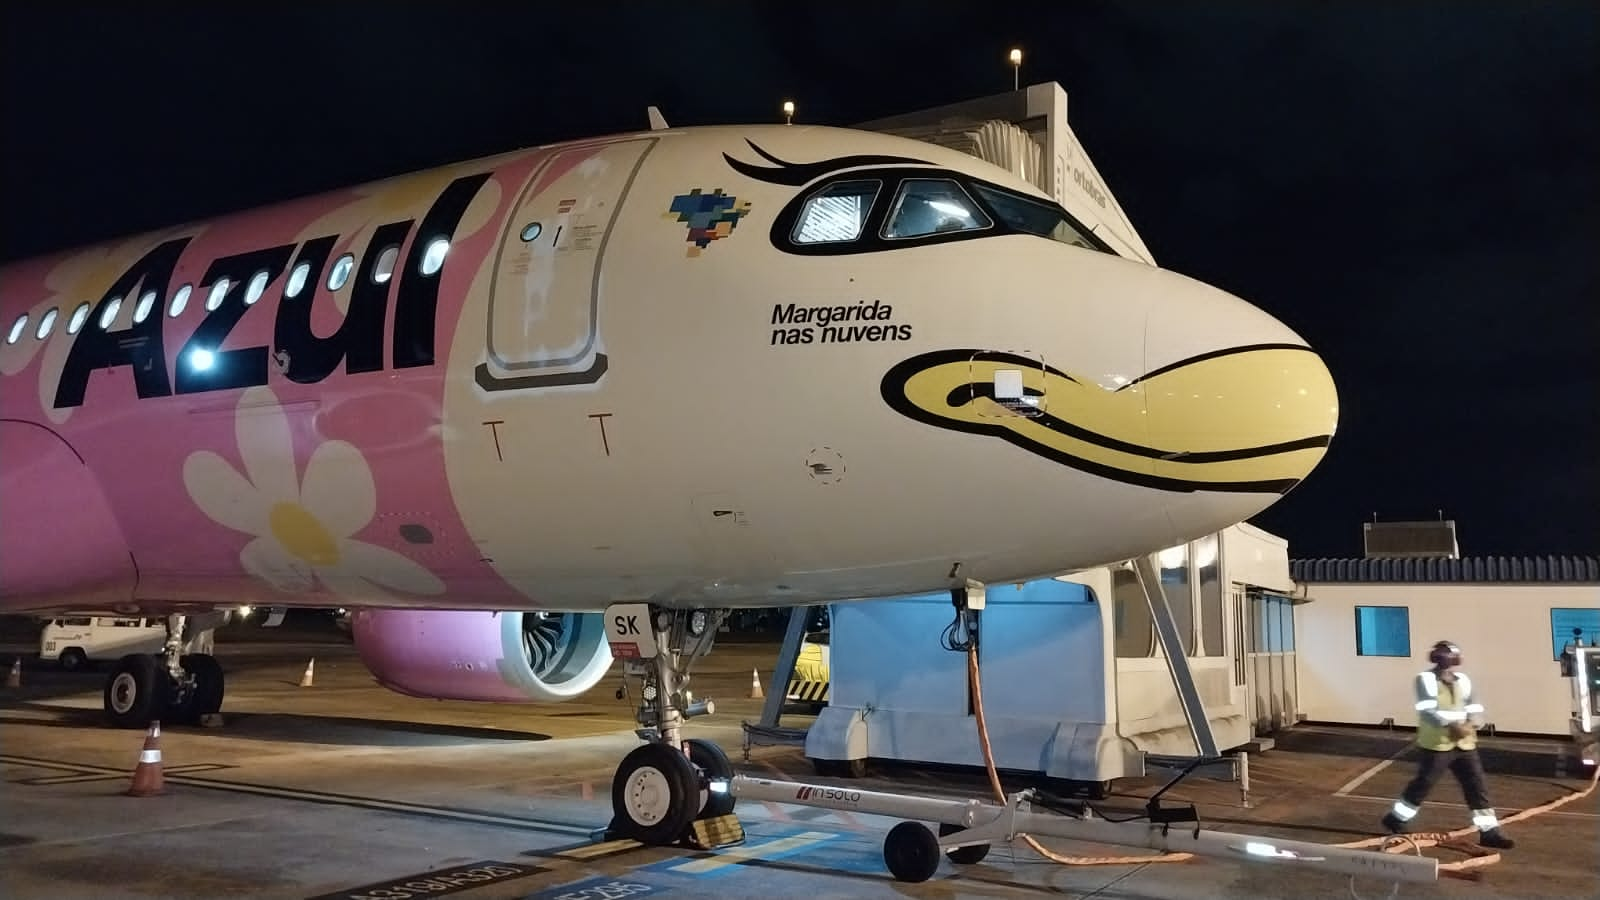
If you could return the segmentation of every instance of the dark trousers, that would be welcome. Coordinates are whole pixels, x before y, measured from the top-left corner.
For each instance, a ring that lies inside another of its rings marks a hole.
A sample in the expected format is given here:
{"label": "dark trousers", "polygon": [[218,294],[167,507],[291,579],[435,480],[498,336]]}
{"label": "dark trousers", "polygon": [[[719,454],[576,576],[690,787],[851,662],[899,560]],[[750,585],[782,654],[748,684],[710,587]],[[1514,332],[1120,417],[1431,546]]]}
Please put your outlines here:
{"label": "dark trousers", "polygon": [[1492,808],[1486,790],[1484,772],[1476,750],[1455,749],[1440,751],[1418,748],[1421,755],[1417,773],[1403,791],[1402,799],[1407,805],[1419,809],[1447,767],[1460,784],[1469,808],[1473,810],[1486,810]]}

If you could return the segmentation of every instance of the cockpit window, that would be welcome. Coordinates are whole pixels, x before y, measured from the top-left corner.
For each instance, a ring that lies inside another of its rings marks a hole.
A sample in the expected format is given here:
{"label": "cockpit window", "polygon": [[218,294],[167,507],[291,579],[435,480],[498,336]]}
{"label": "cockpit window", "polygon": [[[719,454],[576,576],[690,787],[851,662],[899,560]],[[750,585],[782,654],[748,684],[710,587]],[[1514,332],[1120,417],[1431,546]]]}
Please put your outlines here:
{"label": "cockpit window", "polygon": [[981,197],[1006,224],[1017,230],[1085,248],[1104,252],[1105,248],[1091,240],[1085,231],[1063,211],[1048,203],[975,185]]}
{"label": "cockpit window", "polygon": [[861,180],[836,183],[825,187],[808,198],[798,218],[793,234],[793,240],[800,244],[851,241],[859,237],[873,202],[881,187],[881,182],[874,180]]}
{"label": "cockpit window", "polygon": [[883,230],[883,237],[891,239],[911,238],[947,232],[979,230],[991,227],[992,222],[956,181],[947,179],[906,179],[902,184]]}

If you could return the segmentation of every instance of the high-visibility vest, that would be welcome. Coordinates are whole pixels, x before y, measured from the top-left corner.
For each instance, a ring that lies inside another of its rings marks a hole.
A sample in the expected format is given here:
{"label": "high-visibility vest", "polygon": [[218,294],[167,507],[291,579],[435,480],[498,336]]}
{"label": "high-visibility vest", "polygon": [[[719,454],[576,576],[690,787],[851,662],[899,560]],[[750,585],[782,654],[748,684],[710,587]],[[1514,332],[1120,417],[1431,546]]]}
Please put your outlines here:
{"label": "high-visibility vest", "polygon": [[1451,724],[1471,720],[1480,722],[1484,707],[1474,698],[1471,679],[1463,673],[1456,672],[1452,683],[1443,683],[1434,671],[1430,670],[1418,674],[1415,680],[1415,706],[1419,718],[1416,740],[1417,745],[1429,750],[1476,749],[1475,734],[1471,733],[1459,740],[1452,738],[1447,731]]}

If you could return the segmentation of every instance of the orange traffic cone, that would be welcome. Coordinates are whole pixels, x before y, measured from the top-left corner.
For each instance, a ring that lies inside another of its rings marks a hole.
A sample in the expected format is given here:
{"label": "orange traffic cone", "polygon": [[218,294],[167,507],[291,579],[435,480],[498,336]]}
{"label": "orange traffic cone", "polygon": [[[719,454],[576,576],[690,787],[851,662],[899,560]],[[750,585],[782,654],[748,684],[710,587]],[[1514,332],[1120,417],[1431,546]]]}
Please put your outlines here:
{"label": "orange traffic cone", "polygon": [[764,699],[764,694],[759,679],[757,671],[752,668],[752,680],[749,699]]}
{"label": "orange traffic cone", "polygon": [[164,782],[161,751],[159,747],[160,725],[159,721],[152,721],[148,728],[142,751],[127,794],[136,797],[154,796],[163,793]]}
{"label": "orange traffic cone", "polygon": [[6,684],[7,688],[17,688],[21,687],[21,658],[17,657],[9,671]]}
{"label": "orange traffic cone", "polygon": [[300,688],[313,687],[314,675],[314,658],[310,659],[299,683]]}

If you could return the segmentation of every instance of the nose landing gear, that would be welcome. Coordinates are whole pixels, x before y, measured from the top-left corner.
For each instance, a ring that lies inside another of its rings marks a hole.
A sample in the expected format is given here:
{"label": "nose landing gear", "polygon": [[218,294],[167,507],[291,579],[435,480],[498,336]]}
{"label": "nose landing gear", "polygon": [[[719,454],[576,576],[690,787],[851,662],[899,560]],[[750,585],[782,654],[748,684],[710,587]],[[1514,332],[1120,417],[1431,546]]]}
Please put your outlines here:
{"label": "nose landing gear", "polygon": [[733,775],[731,763],[717,744],[701,739],[683,739],[681,732],[684,720],[716,711],[712,700],[696,700],[688,687],[693,664],[710,651],[727,610],[671,609],[644,604],[619,604],[606,610],[607,631],[613,653],[624,661],[624,677],[642,678],[637,733],[646,743],[630,752],[617,768],[612,787],[613,819],[609,836],[657,846],[685,842],[705,850],[742,841],[743,831],[731,817],[736,799],[726,789]]}

